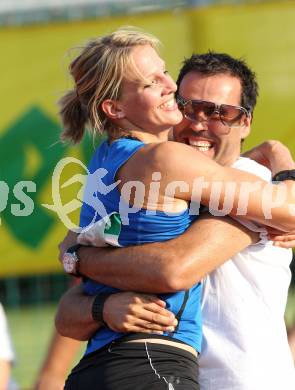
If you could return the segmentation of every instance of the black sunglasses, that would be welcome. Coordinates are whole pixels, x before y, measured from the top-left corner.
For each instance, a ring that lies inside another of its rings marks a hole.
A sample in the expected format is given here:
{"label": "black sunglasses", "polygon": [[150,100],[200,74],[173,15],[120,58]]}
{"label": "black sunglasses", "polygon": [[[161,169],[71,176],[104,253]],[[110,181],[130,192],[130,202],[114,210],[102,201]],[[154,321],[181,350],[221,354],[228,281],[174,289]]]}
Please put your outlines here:
{"label": "black sunglasses", "polygon": [[183,113],[184,117],[194,122],[207,121],[210,119],[218,119],[225,125],[229,127],[242,126],[244,125],[243,121],[245,118],[250,116],[250,112],[245,108],[240,106],[236,106],[224,104],[218,105],[213,102],[206,101],[202,100],[187,100],[178,95],[177,98],[177,103],[180,109]]}

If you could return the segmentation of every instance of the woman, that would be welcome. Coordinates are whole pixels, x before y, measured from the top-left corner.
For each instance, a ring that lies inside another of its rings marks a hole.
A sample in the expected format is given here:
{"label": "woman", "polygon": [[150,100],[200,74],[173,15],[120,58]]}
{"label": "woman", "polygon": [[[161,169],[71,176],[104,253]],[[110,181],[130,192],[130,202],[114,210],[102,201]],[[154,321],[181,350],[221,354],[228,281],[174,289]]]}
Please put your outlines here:
{"label": "woman", "polygon": [[[120,225],[119,245],[123,246],[140,243],[166,240],[175,237],[185,231],[192,219],[189,214],[188,202],[192,200],[208,205],[210,200],[211,188],[204,188],[200,199],[195,190],[195,179],[202,176],[206,182],[211,183],[215,180],[224,183],[218,205],[222,204],[227,183],[233,181],[241,185],[243,181],[261,184],[249,198],[247,218],[262,222],[264,216],[260,202],[263,184],[254,176],[228,168],[223,168],[185,145],[167,142],[170,128],[181,121],[182,117],[174,98],[176,85],[167,73],[163,61],[157,54],[157,40],[149,35],[130,30],[120,30],[112,34],[91,42],[73,62],[70,69],[76,85],[61,101],[61,112],[65,129],[63,136],[77,142],[82,138],[86,121],[98,132],[107,131],[108,139],[95,153],[90,166],[90,172],[94,173],[99,167],[107,171],[103,181],[103,187],[111,190],[105,192],[94,190],[95,198],[104,205],[104,214],[96,215],[96,221],[115,214]],[[139,335],[125,337],[106,328],[97,332],[88,344],[87,355],[73,371],[66,384],[66,389],[92,388],[111,389],[160,389],[165,388],[198,389],[197,376],[197,352],[201,345],[200,284],[196,284],[188,291],[163,296],[169,309],[175,313],[180,323],[175,333],[154,337],[148,343]],[[284,229],[294,227],[287,209],[288,204],[274,211],[274,216],[277,222],[274,226]],[[115,289],[88,281],[85,285],[85,293],[92,294],[117,292]],[[95,210],[84,204],[81,214],[81,226],[88,226],[93,220]],[[233,199],[232,215],[237,215],[238,190]],[[249,120],[246,109],[242,116],[235,119],[241,123]],[[133,191],[130,182],[136,180],[138,191]],[[113,186],[118,179],[118,186]],[[180,182],[183,188],[178,188]]]}

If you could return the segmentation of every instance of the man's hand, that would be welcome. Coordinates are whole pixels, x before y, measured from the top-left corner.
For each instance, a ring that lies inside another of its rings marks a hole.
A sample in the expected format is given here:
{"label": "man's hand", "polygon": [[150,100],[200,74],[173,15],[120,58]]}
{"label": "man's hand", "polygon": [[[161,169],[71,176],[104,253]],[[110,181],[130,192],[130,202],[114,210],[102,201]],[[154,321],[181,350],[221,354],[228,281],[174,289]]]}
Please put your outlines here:
{"label": "man's hand", "polygon": [[63,256],[67,249],[76,244],[77,244],[77,238],[78,234],[69,230],[67,234],[63,240],[58,246],[59,250],[59,261],[62,263]]}
{"label": "man's hand", "polygon": [[158,298],[157,296],[149,294],[141,294],[129,292],[112,294],[104,303],[103,316],[104,320],[108,327],[117,332],[137,332],[161,334],[164,332],[174,332],[177,321],[173,313],[165,309],[165,302]]}
{"label": "man's hand", "polygon": [[279,141],[274,140],[270,140],[263,143],[244,153],[243,156],[248,157],[265,166],[271,170],[273,175],[283,170],[293,169],[295,168],[295,164],[291,154],[288,148],[283,144]]}
{"label": "man's hand", "polygon": [[[153,295],[127,292],[123,292],[110,295],[104,303],[103,317],[106,324],[113,330],[119,332],[132,332],[155,333],[161,334],[163,331],[173,332],[177,323],[174,314],[165,309],[165,302]],[[56,316],[56,326],[58,331],[61,335],[83,341],[88,339],[104,324],[93,321],[92,314],[92,307],[95,296],[88,296],[83,293],[83,287],[81,285],[70,288],[61,298]]]}

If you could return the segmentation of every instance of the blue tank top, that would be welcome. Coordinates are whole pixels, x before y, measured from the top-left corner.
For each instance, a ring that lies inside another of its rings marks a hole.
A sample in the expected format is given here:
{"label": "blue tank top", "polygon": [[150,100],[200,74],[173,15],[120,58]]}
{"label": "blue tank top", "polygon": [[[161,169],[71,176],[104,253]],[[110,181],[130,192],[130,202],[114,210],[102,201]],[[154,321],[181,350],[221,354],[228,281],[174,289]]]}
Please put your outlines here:
{"label": "blue tank top", "polygon": [[[118,170],[131,156],[144,146],[142,142],[134,139],[126,138],[120,138],[109,145],[107,141],[101,144],[94,154],[89,166],[89,171],[80,218],[80,227],[86,227],[112,213],[119,213],[121,222],[118,237],[119,246],[137,245],[150,242],[166,241],[182,234],[190,226],[193,217],[189,215],[189,209],[184,210],[180,213],[166,213],[162,211],[150,211],[143,208],[133,210],[127,214],[129,205],[121,201],[120,192],[115,184]],[[175,293],[159,294],[160,298],[166,301],[166,308],[176,314],[182,309],[182,313],[177,330],[173,333],[164,333],[164,335],[172,337],[188,344],[200,352],[201,348],[202,330],[200,301],[201,295],[201,285],[199,282],[187,291],[180,291]],[[100,328],[88,342],[86,354],[95,351],[114,340],[127,334],[115,332],[108,328]],[[120,290],[93,281],[89,279],[84,282],[84,292],[89,295],[95,295],[99,293],[116,293]],[[88,185],[91,180],[93,185]],[[124,259],[121,264],[124,266]],[[184,299],[187,300],[184,306]]]}

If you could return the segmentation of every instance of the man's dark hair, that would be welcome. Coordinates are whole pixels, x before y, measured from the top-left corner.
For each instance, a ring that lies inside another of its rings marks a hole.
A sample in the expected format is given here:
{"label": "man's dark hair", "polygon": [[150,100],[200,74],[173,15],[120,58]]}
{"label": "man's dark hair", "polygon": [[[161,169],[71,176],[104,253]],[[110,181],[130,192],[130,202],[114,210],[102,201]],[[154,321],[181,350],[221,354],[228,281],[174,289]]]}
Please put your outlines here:
{"label": "man's dark hair", "polygon": [[227,74],[240,79],[242,89],[240,105],[251,112],[254,110],[258,95],[258,86],[255,73],[251,70],[243,59],[236,59],[226,54],[209,51],[208,53],[202,54],[194,54],[189,58],[184,60],[178,76],[177,83],[178,88],[185,75],[190,72],[196,72],[207,75]]}

